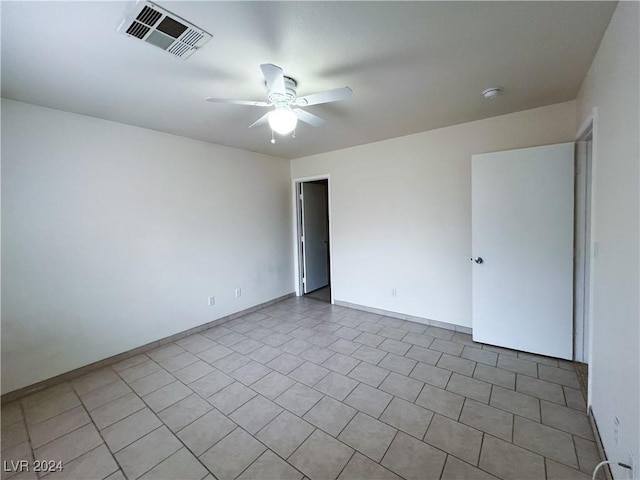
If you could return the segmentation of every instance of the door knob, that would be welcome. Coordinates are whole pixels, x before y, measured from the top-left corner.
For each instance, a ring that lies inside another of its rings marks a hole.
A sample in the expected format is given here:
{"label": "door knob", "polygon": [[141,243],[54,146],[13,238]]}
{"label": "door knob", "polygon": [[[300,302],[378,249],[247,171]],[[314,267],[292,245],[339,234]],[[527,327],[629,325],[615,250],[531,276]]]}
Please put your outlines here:
{"label": "door knob", "polygon": [[475,259],[473,258],[470,259],[474,261],[474,262],[478,264],[482,264],[483,262],[483,261],[482,257],[476,257]]}

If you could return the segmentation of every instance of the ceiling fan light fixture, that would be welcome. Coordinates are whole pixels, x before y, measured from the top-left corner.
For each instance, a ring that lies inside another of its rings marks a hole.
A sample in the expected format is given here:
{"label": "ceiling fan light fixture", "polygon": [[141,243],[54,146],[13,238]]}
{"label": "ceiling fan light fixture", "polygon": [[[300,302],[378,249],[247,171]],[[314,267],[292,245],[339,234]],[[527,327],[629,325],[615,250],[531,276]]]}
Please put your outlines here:
{"label": "ceiling fan light fixture", "polygon": [[268,115],[268,122],[272,130],[281,135],[285,135],[292,132],[296,128],[298,117],[290,108],[277,108]]}
{"label": "ceiling fan light fixture", "polygon": [[292,132],[295,139],[295,131],[298,120],[316,128],[322,126],[326,120],[299,107],[337,102],[348,99],[353,91],[348,87],[343,87],[307,95],[303,97],[297,97],[295,80],[284,75],[282,68],[272,64],[261,64],[260,67],[264,76],[268,102],[251,100],[241,100],[212,97],[206,97],[207,101],[214,103],[246,105],[261,107],[274,107],[251,124],[248,128],[269,124],[272,131],[272,143],[275,143],[274,134],[287,135]]}

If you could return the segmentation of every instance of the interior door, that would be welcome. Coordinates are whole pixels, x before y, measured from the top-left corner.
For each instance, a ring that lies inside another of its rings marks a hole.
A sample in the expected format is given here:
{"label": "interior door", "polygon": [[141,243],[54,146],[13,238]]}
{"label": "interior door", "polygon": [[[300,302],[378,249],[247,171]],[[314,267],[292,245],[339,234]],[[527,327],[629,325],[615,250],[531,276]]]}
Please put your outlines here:
{"label": "interior door", "polygon": [[302,215],[303,233],[304,293],[308,293],[329,285],[328,254],[328,220],[327,197],[327,183],[302,183]]}
{"label": "interior door", "polygon": [[561,144],[477,155],[472,157],[473,340],[480,342],[565,359],[573,359],[573,225],[574,191],[574,143]]}

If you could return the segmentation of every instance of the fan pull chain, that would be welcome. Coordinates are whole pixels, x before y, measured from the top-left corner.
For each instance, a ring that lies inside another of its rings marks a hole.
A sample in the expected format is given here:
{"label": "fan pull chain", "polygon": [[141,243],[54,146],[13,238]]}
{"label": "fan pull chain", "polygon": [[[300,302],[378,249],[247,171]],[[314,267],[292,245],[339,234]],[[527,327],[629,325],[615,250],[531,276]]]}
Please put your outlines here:
{"label": "fan pull chain", "polygon": [[294,129],[293,131],[292,138],[295,139],[296,137],[296,130]]}
{"label": "fan pull chain", "polygon": [[274,144],[275,144],[275,141],[274,132],[272,129],[272,134],[271,143]]}

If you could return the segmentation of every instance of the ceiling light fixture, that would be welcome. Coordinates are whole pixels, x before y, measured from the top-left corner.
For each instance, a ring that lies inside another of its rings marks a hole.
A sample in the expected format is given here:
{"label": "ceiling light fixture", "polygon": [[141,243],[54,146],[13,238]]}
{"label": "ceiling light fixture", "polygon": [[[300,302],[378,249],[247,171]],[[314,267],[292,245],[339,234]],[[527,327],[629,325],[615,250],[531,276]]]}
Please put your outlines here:
{"label": "ceiling light fixture", "polygon": [[296,128],[298,117],[290,108],[286,107],[277,108],[268,115],[268,122],[272,130],[281,135],[285,135],[292,132]]}
{"label": "ceiling light fixture", "polygon": [[502,88],[500,87],[493,87],[486,89],[482,92],[482,96],[487,99],[492,100],[494,99],[502,93]]}

